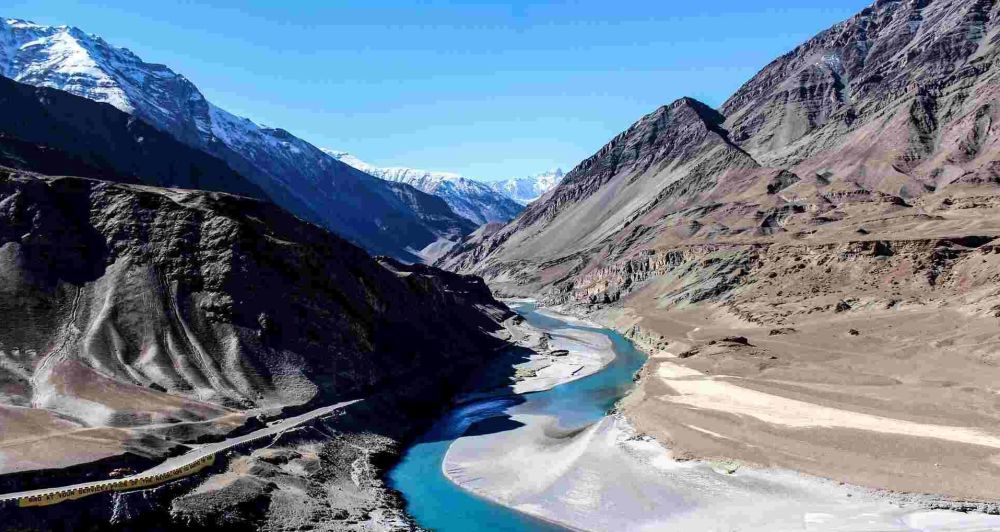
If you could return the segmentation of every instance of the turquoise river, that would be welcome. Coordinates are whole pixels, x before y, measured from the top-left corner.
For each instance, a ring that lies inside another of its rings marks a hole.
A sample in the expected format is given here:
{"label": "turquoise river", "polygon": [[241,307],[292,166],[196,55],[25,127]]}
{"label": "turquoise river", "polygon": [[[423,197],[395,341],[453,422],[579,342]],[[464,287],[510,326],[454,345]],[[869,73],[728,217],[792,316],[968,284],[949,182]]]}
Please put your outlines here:
{"label": "turquoise river", "polygon": [[611,340],[616,357],[610,364],[595,374],[540,392],[525,394],[515,399],[495,398],[463,404],[448,412],[408,449],[401,461],[389,474],[389,484],[404,495],[410,513],[422,527],[439,532],[466,532],[477,529],[499,531],[539,531],[565,529],[491,502],[454,485],[443,473],[442,464],[449,446],[474,423],[505,416],[506,410],[517,404],[519,410],[557,418],[561,427],[569,429],[581,427],[598,421],[632,388],[634,375],[645,361],[645,355],[618,333],[608,329],[596,329],[572,324],[537,312],[534,304],[518,303],[511,307],[536,328],[546,331],[569,328],[593,331],[605,335]]}

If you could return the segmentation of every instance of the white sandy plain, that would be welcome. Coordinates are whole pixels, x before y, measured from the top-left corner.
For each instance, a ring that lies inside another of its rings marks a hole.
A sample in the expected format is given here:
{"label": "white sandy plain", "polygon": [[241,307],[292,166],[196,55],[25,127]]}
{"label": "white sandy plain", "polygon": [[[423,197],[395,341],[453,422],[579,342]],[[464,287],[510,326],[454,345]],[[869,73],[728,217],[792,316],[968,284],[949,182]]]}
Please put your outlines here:
{"label": "white sandy plain", "polygon": [[707,410],[715,410],[752,417],[771,424],[793,427],[822,427],[854,429],[918,437],[933,438],[988,447],[1000,448],[1000,437],[973,428],[920,423],[839,409],[787,398],[742,387],[727,381],[723,381],[686,367],[663,361],[657,371],[657,376],[677,394],[661,396],[661,400]]}
{"label": "white sandy plain", "polygon": [[600,371],[615,358],[611,342],[607,337],[599,333],[572,329],[557,329],[550,332],[552,338],[549,343],[552,350],[567,350],[570,354],[560,357],[538,354],[531,356],[528,362],[517,364],[516,368],[535,371],[535,376],[526,378],[513,384],[513,393],[520,394],[548,390],[558,385],[582,378]]}

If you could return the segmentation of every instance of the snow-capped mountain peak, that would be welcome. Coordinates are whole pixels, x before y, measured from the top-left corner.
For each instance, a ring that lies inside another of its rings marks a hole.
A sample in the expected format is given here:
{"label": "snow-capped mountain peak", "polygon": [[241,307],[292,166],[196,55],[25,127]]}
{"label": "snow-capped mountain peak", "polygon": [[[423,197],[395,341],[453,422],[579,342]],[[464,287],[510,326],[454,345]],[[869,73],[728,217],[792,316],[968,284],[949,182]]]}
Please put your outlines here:
{"label": "snow-capped mountain peak", "polygon": [[326,148],[320,148],[323,152],[338,160],[355,168],[366,172],[370,169],[375,167],[359,159],[350,153],[342,151],[337,151]]}
{"label": "snow-capped mountain peak", "polygon": [[[59,89],[112,105],[129,114],[145,109],[156,126],[168,123],[188,100],[204,103],[203,95],[186,79],[163,65],[146,63],[128,49],[112,46],[103,39],[71,26],[44,26],[18,19],[3,19],[0,23],[0,74],[23,83]],[[176,105],[164,105],[163,94],[177,94],[183,97],[175,100]]]}
{"label": "snow-capped mountain peak", "polygon": [[18,19],[0,18],[0,74],[25,84],[57,89],[113,106],[140,119],[183,142],[218,157],[265,191],[272,200],[302,218],[319,223],[375,252],[395,255],[406,260],[419,260],[409,249],[420,249],[442,238],[460,237],[471,224],[450,212],[441,200],[403,187],[392,187],[328,156],[316,147],[282,129],[264,127],[209,103],[193,83],[164,65],[145,62],[129,50],[110,45],[101,38],[67,26],[44,26]]}
{"label": "snow-capped mountain peak", "polygon": [[[370,174],[385,180],[410,184],[420,189],[437,187],[444,181],[451,181],[464,184],[463,181],[475,181],[466,178],[457,173],[438,171],[433,171],[404,167],[381,167],[371,164],[360,159],[349,152],[323,149],[324,152],[344,163]],[[419,182],[421,186],[414,184]]]}
{"label": "snow-capped mountain peak", "polygon": [[323,149],[333,158],[378,178],[389,181],[408,184],[422,191],[441,197],[458,214],[480,225],[491,222],[506,222],[512,219],[522,210],[522,206],[484,183],[450,172],[432,171],[401,167],[379,167],[368,163],[347,152]]}
{"label": "snow-capped mountain peak", "polygon": [[564,176],[563,170],[557,168],[534,176],[508,179],[491,183],[492,188],[521,204],[526,205],[536,200],[561,182]]}

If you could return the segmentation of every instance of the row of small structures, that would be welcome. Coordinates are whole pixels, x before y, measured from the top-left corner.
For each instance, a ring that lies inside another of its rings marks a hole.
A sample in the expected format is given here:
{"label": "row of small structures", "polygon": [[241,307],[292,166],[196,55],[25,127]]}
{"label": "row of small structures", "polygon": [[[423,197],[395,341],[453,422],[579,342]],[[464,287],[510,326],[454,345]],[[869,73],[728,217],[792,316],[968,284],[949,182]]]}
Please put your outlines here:
{"label": "row of small structures", "polygon": [[74,500],[93,494],[114,491],[125,491],[154,486],[195,473],[215,463],[215,452],[169,472],[146,476],[138,476],[116,480],[111,480],[93,485],[82,487],[64,489],[48,493],[21,497],[17,498],[18,506],[23,507],[51,505],[70,500]]}
{"label": "row of small structures", "polygon": [[[298,429],[326,416],[339,409],[361,401],[361,398],[321,408],[309,413],[309,417],[305,419],[288,419],[294,424],[275,430],[268,430],[263,434],[252,437],[245,435],[208,452],[204,447],[191,453],[208,453],[192,461],[179,465],[161,473],[152,474],[148,471],[126,478],[85,483],[69,487],[38,490],[5,496],[0,493],[0,508],[15,504],[20,507],[47,506],[100,493],[148,488],[194,474],[214,464],[219,453],[233,450],[243,447],[249,447],[263,439],[270,438],[275,441],[281,434]],[[150,471],[163,468],[162,464]],[[205,447],[213,447],[218,444],[210,444]]]}
{"label": "row of small structures", "polygon": [[155,474],[141,474],[122,479],[110,479],[89,484],[84,486],[56,489],[39,494],[13,497],[6,497],[0,496],[0,506],[11,503],[16,500],[17,506],[22,507],[47,506],[67,501],[79,499],[90,495],[115,491],[126,491],[152,487],[196,473],[214,464],[218,453],[235,449],[275,435],[269,434],[243,441],[239,441],[215,451],[190,463],[185,464],[166,472]]}

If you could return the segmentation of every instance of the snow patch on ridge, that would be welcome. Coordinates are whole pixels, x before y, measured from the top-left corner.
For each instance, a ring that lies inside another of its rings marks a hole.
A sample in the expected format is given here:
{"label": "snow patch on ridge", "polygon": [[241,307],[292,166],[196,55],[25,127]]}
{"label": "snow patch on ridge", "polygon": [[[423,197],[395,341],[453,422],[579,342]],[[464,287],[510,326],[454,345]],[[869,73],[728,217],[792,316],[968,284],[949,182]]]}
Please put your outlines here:
{"label": "snow patch on ridge", "polygon": [[441,197],[455,213],[479,225],[494,222],[506,222],[512,219],[522,210],[522,206],[505,195],[478,181],[464,177],[456,173],[424,170],[402,167],[379,167],[368,163],[347,152],[327,149],[322,150],[330,156],[359,170],[384,180],[411,185],[421,191]]}
{"label": "snow patch on ridge", "polygon": [[492,188],[523,205],[530,204],[558,185],[564,177],[562,169],[556,169],[530,177],[514,178],[491,183]]}

